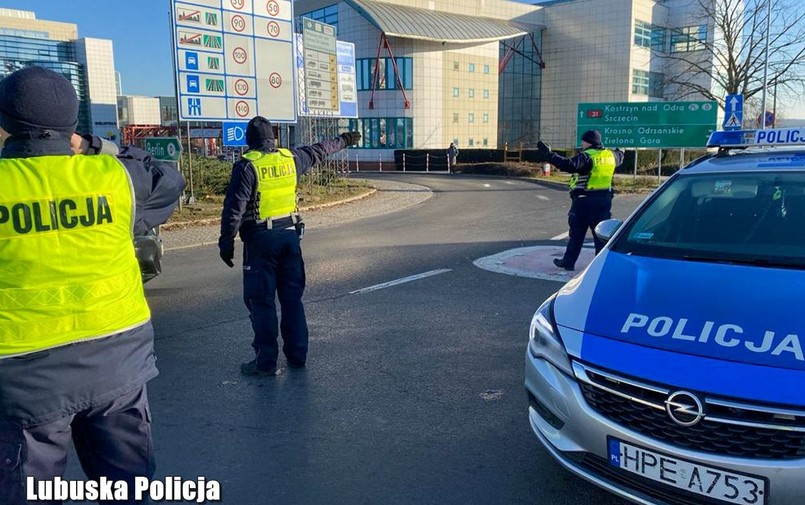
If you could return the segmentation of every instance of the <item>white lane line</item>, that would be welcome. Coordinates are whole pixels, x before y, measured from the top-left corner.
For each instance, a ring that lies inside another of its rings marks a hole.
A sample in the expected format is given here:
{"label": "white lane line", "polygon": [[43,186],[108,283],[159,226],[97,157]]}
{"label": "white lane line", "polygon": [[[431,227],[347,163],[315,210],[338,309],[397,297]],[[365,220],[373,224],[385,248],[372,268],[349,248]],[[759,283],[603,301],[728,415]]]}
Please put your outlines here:
{"label": "white lane line", "polygon": [[491,185],[487,183],[485,183],[484,182],[483,187],[491,187]]}
{"label": "white lane line", "polygon": [[550,198],[546,196],[542,195],[537,195],[537,197],[539,200],[548,201],[550,200]]}
{"label": "white lane line", "polygon": [[563,240],[569,237],[569,232],[565,232],[561,234],[551,238],[550,240]]}
{"label": "white lane line", "polygon": [[451,269],[438,269],[394,280],[349,292],[349,294],[361,294],[397,285],[432,276],[444,273],[451,271]]}

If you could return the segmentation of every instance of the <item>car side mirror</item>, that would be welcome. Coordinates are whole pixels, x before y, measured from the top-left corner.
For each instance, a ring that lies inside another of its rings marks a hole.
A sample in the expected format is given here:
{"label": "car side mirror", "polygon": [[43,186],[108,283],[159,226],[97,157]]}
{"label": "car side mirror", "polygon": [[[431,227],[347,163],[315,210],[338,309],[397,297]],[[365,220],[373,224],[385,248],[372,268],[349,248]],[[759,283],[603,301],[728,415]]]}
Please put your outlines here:
{"label": "car side mirror", "polygon": [[597,237],[603,242],[605,243],[609,241],[622,224],[622,221],[615,219],[609,219],[601,222],[595,227],[594,232]]}

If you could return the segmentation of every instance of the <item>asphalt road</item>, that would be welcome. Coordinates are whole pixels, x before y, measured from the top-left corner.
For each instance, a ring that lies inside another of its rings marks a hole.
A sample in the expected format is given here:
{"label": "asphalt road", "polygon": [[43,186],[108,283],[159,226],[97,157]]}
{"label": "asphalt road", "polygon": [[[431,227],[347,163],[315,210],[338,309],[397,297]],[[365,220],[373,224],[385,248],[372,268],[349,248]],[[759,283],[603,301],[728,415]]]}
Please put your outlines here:
{"label": "asphalt road", "polygon": [[[623,503],[563,470],[540,445],[529,427],[523,381],[524,357],[529,323],[536,306],[559,287],[558,283],[489,272],[473,267],[472,260],[514,248],[539,244],[565,232],[569,200],[564,192],[524,181],[481,177],[414,174],[383,174],[378,176],[429,186],[435,193],[429,200],[399,212],[307,232],[303,242],[309,284],[305,297],[311,336],[308,368],[273,378],[245,378],[239,374],[239,364],[252,358],[250,324],[241,299],[241,271],[223,266],[213,245],[170,251],[164,259],[164,273],[146,286],[156,329],[160,376],[149,384],[159,476],[204,477],[221,481],[224,504],[599,504]],[[383,289],[353,293],[367,287],[434,270],[448,271]],[[614,215],[624,217],[642,197],[616,197]]]}

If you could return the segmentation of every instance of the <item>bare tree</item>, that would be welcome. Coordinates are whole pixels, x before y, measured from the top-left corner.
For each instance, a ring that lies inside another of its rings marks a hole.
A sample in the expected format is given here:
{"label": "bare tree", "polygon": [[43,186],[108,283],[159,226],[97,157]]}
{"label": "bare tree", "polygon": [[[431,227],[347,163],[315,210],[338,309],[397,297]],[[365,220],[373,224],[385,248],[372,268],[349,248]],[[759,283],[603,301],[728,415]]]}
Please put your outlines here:
{"label": "bare tree", "polygon": [[769,33],[768,60],[768,86],[795,100],[805,95],[805,12],[802,2],[787,0],[698,0],[701,16],[701,24],[713,27],[715,34],[694,42],[699,50],[687,52],[673,52],[662,57],[675,68],[666,75],[666,84],[679,99],[697,95],[716,101],[724,108],[725,94],[742,94],[746,100],[762,92],[764,85],[764,67],[766,63],[766,30],[769,7],[771,3],[771,29]]}

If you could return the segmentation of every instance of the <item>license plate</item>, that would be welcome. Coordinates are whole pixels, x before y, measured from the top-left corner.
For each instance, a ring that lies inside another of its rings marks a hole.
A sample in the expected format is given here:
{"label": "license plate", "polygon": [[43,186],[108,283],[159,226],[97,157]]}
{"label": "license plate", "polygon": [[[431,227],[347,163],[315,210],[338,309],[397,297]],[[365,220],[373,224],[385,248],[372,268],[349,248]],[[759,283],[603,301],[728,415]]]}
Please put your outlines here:
{"label": "license plate", "polygon": [[761,505],[766,503],[767,489],[767,482],[765,478],[737,473],[696,463],[651,450],[608,437],[608,452],[610,465],[661,483],[728,503],[751,505]]}

